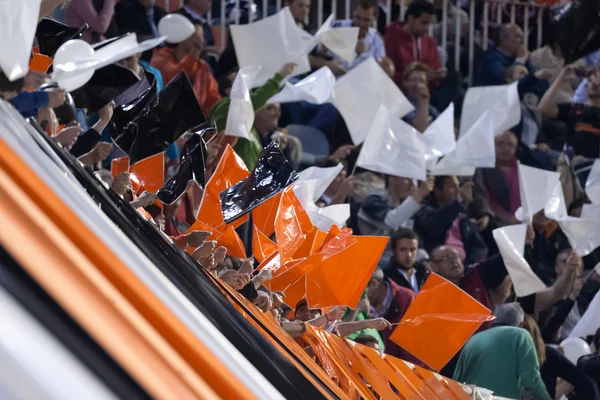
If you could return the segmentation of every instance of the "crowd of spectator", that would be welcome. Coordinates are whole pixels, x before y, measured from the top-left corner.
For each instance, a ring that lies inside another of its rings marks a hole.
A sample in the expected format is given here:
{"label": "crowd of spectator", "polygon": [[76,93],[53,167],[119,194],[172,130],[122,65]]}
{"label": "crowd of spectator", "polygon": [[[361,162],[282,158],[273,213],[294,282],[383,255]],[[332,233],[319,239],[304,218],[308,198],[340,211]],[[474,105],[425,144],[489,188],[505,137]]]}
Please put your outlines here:
{"label": "crowd of spectator", "polygon": [[[295,64],[282,65],[280,71],[250,95],[256,114],[250,140],[222,135],[208,144],[207,173],[210,177],[229,143],[251,171],[263,149],[278,140],[281,150],[296,169],[304,168],[302,142],[285,129],[290,124],[321,131],[332,153],[315,164],[325,168],[343,163],[343,170],[317,202],[319,206],[350,204],[351,216],[347,223],[357,235],[390,236],[390,243],[355,310],[338,307],[326,312],[309,308],[306,299],[297,304],[285,304],[284,296],[264,290],[263,284],[272,277],[268,271],[252,276],[253,260],[227,256],[227,249],[206,241],[206,237],[184,237],[194,221],[201,196],[190,191],[180,200],[160,213],[153,208],[154,194],[133,195],[127,172],[107,179],[113,190],[129,199],[135,207],[146,208],[165,232],[187,246],[198,245],[193,257],[259,306],[265,312],[273,312],[294,337],[306,323],[321,327],[336,319],[338,334],[418,364],[419,360],[390,340],[392,325],[399,322],[432,272],[445,278],[495,313],[496,321],[484,324],[441,373],[456,380],[488,388],[508,398],[558,399],[562,394],[581,399],[600,399],[599,354],[595,353],[570,361],[555,346],[568,337],[600,288],[600,275],[592,270],[600,261],[598,250],[582,258],[572,248],[558,225],[539,212],[528,229],[524,254],[530,266],[549,289],[518,299],[492,233],[493,229],[521,223],[514,215],[521,205],[518,163],[559,172],[569,215],[579,217],[583,205],[590,202],[583,189],[592,164],[600,155],[600,52],[566,66],[554,31],[548,26],[545,46],[532,52],[524,46],[524,32],[517,23],[499,26],[494,44],[477,58],[474,86],[490,86],[517,82],[522,114],[521,122],[495,138],[495,168],[478,168],[472,177],[436,176],[421,182],[397,176],[376,174],[354,166],[360,148],[354,146],[342,116],[332,104],[288,103],[266,103],[278,92],[284,79],[294,83],[302,77],[290,78]],[[448,24],[448,45],[458,45],[464,38],[454,35],[454,18],[462,18],[461,36],[466,32],[469,15],[463,5],[450,2],[447,21],[441,21],[443,1],[410,0],[402,22],[396,1],[388,11],[386,1],[357,0],[349,20],[336,20],[333,27],[359,27],[355,61],[347,62],[320,44],[308,57],[313,71],[325,66],[339,78],[368,58],[375,58],[415,108],[403,120],[423,133],[450,103],[461,104],[466,89],[463,73],[455,70],[440,47],[442,24]],[[225,129],[232,86],[239,68],[231,40],[218,49],[209,15],[214,4],[209,0],[185,0],[183,8],[176,11],[194,24],[195,32],[181,43],[166,45],[118,62],[142,79],[147,72],[155,75],[159,90],[183,71],[188,78],[200,108],[221,133]],[[78,155],[82,164],[99,170],[124,153],[110,143],[113,107],[110,103],[93,115],[79,108],[77,118],[59,127],[54,111],[70,98],[65,90],[25,91],[2,88],[0,95],[26,117],[34,117],[62,147],[72,148],[81,135],[91,131],[105,138],[88,153]],[[71,0],[66,7],[66,24],[75,27],[90,25],[81,38],[92,44],[133,31],[140,41],[159,36],[158,23],[168,13],[150,0]],[[284,0],[299,28],[311,33],[311,0]],[[177,141],[167,152],[167,175],[177,170],[183,141]],[[43,84],[43,74],[29,73],[23,85],[31,89]],[[257,17],[251,7],[243,3],[238,19],[245,24]],[[248,250],[252,248],[247,226],[238,228]],[[584,338],[599,352],[600,329],[594,338]],[[391,13],[392,24],[385,25],[386,13]]]}

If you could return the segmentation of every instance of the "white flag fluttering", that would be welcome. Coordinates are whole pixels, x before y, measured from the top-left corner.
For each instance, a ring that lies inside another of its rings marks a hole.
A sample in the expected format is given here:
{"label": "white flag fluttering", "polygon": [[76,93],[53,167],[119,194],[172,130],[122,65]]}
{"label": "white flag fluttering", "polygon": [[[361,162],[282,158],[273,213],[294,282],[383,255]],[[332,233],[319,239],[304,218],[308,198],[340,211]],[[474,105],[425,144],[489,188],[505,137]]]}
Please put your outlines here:
{"label": "white flag fluttering", "polygon": [[375,172],[424,181],[426,180],[425,146],[422,138],[422,134],[401,119],[391,115],[384,105],[381,105],[358,157],[356,165]]}
{"label": "white flag fluttering", "polygon": [[327,31],[322,37],[321,43],[325,46],[332,52],[347,62],[352,63],[356,56],[356,46],[358,41],[359,29],[358,27],[341,27],[337,28],[333,28]]}
{"label": "white flag fluttering", "polygon": [[318,193],[324,185],[320,179],[297,180],[294,185],[294,192],[314,225],[321,230],[328,231],[334,224],[341,228],[350,217],[350,204],[345,204],[333,205],[321,208],[316,205],[314,199],[321,197]]}
{"label": "white flag fluttering", "polygon": [[380,105],[384,104],[390,114],[397,118],[401,118],[415,109],[406,98],[397,86],[381,68],[375,59],[369,58],[338,79],[334,87],[334,94],[333,103],[344,119],[354,144],[359,145],[364,142],[375,121]]}
{"label": "white flag fluttering", "polygon": [[230,94],[230,104],[227,117],[226,126],[226,135],[244,138],[244,139],[251,140],[250,132],[253,126],[255,113],[250,96],[250,89],[254,80],[260,72],[260,67],[247,67],[240,69],[234,81]]}
{"label": "white flag fluttering", "polygon": [[523,256],[524,252],[527,225],[524,224],[520,225],[513,225],[500,228],[494,230],[493,235],[507,270],[511,278],[515,292],[518,297],[523,297],[546,289],[546,287],[533,271]]}
{"label": "white flag fluttering", "polygon": [[495,146],[491,128],[492,124],[492,119],[489,112],[485,112],[470,129],[466,134],[458,139],[455,149],[446,155],[430,168],[430,174],[438,176],[443,175],[449,175],[470,176],[474,174],[476,168],[491,168],[495,166]]}
{"label": "white flag fluttering", "polygon": [[530,224],[535,214],[545,208],[553,193],[560,178],[560,174],[556,172],[548,171],[519,164],[518,169],[521,204],[522,205],[515,214],[516,218],[523,222]]}
{"label": "white flag fluttering", "polygon": [[[600,328],[600,291],[594,297],[588,308],[570,333],[569,337],[579,337],[584,338],[589,335],[594,335],[597,329]],[[597,351],[600,349],[596,349]]]}
{"label": "white flag fluttering", "polygon": [[547,217],[556,221],[567,238],[572,248],[581,256],[586,256],[600,246],[600,220],[598,217],[598,208],[593,205],[585,205],[593,207],[584,207],[582,211],[582,218],[568,216],[563,193],[561,183],[557,182],[544,208],[544,212]]}
{"label": "white flag fluttering", "polygon": [[325,66],[316,71],[300,81],[294,84],[286,82],[280,92],[267,101],[268,104],[279,103],[284,103],[304,101],[314,104],[323,104],[331,101],[333,93],[333,88],[335,84],[335,77],[329,68]]}
{"label": "white flag fluttering", "polygon": [[340,173],[343,169],[343,165],[340,163],[333,167],[324,168],[316,167],[310,167],[298,173],[298,179],[295,183],[295,187],[300,185],[301,182],[306,181],[315,181],[312,190],[312,201],[315,202],[323,195],[326,190]]}
{"label": "white flag fluttering", "polygon": [[425,131],[422,135],[422,138],[426,146],[425,157],[428,167],[433,167],[439,158],[453,151],[456,147],[456,141],[454,131],[454,105],[452,102]]}
{"label": "white flag fluttering", "polygon": [[494,137],[519,124],[521,117],[521,110],[520,101],[517,88],[517,82],[514,83],[507,85],[476,87],[469,88],[463,101],[459,137],[465,135],[485,112],[489,111],[492,121],[492,129]]}
{"label": "white flag fluttering", "polygon": [[307,45],[294,21],[289,8],[285,7],[277,14],[251,24],[231,25],[230,30],[238,62],[240,68],[249,67],[262,67],[252,86],[254,87],[261,86],[278,71],[284,64],[293,62],[297,64],[291,76],[302,74],[311,71],[307,55],[303,50]]}
{"label": "white flag fluttering", "polygon": [[590,200],[595,204],[600,204],[600,160],[596,159],[591,169],[585,184],[585,191]]}
{"label": "white flag fluttering", "polygon": [[2,39],[0,42],[0,68],[11,82],[12,81],[22,78],[27,74],[28,70],[31,53],[38,21],[41,0],[21,0],[17,1],[0,1],[0,36]]}

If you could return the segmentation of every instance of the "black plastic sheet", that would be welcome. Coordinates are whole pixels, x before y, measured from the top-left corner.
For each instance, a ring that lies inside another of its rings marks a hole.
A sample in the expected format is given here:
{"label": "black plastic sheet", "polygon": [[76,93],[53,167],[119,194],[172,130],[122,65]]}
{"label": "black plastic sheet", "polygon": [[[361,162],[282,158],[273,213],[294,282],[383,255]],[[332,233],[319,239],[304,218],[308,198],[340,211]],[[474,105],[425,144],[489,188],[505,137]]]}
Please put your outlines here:
{"label": "black plastic sheet", "polygon": [[556,33],[566,64],[572,63],[600,48],[600,1],[596,0],[574,0],[564,6],[559,6],[552,8],[552,21],[553,25],[548,29],[554,29]]}
{"label": "black plastic sheet", "polygon": [[263,151],[260,155],[256,165],[248,177],[242,180],[224,191],[220,195],[221,205],[224,221],[228,224],[246,214],[284,189],[298,179],[298,175],[287,159],[279,149],[279,142],[272,142]]}
{"label": "black plastic sheet", "polygon": [[72,97],[70,93],[66,93],[66,101],[60,106],[53,109],[57,118],[59,124],[64,125],[68,124],[71,122],[76,121],[77,117],[75,104]]}
{"label": "black plastic sheet", "polygon": [[92,114],[108,104],[128,89],[139,82],[139,79],[133,71],[115,64],[112,64],[95,71],[90,81],[80,88],[70,93],[77,108],[86,108],[89,115]]}
{"label": "black plastic sheet", "polygon": [[70,150],[70,153],[75,157],[79,157],[89,152],[100,142],[101,136],[102,135],[92,128],[80,135],[80,136]]}
{"label": "black plastic sheet", "polygon": [[205,162],[207,155],[207,151],[206,144],[203,138],[203,133],[200,134],[194,134],[184,145],[181,154],[181,158],[179,171],[164,184],[156,193],[158,200],[166,204],[174,204],[184,194],[188,187],[189,183],[195,181],[204,190],[206,183],[206,175]]}
{"label": "black plastic sheet", "polygon": [[77,28],[70,27],[62,23],[50,18],[45,18],[37,24],[36,37],[41,54],[53,57],[61,45],[70,40],[75,39],[79,39],[84,31],[88,29],[88,25],[84,23],[84,26]]}
{"label": "black plastic sheet", "polygon": [[120,137],[126,126],[157,96],[158,91],[156,78],[153,73],[145,70],[145,79],[132,86],[120,96],[116,99],[116,106],[113,111],[113,117],[111,121],[113,128],[112,133],[113,139],[123,151],[128,152],[133,142],[134,137],[130,138],[130,142]]}
{"label": "black plastic sheet", "polygon": [[181,72],[154,98],[150,100],[141,112],[128,124],[124,128],[122,132],[115,141],[120,148],[129,155],[131,165],[148,157],[164,151],[184,133],[190,129],[207,121],[197,101],[191,85],[185,74]]}

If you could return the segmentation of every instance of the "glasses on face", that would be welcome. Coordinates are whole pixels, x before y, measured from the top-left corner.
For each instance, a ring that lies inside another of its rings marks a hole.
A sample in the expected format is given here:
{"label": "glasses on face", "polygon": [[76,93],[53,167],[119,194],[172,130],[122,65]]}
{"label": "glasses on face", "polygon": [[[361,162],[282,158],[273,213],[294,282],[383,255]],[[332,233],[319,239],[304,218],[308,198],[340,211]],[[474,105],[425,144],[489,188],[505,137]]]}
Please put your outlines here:
{"label": "glasses on face", "polygon": [[437,260],[433,260],[433,263],[452,263],[459,260],[460,259],[458,255],[455,255],[451,256],[446,256],[442,257]]}

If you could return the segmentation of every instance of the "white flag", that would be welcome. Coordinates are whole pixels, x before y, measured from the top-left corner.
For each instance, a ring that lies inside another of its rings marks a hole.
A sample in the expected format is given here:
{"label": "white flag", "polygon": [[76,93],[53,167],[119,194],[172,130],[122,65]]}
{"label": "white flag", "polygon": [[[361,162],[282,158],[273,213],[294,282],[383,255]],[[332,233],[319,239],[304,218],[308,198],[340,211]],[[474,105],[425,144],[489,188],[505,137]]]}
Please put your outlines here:
{"label": "white flag", "polygon": [[356,56],[356,46],[358,41],[359,29],[358,27],[341,27],[337,28],[333,28],[324,33],[320,42],[332,52],[347,62],[352,63]]}
{"label": "white flag", "polygon": [[370,131],[361,149],[356,165],[375,172],[424,181],[426,180],[425,147],[421,133],[401,119],[391,115],[385,106],[381,105]]}
{"label": "white flag", "polygon": [[334,87],[334,94],[333,103],[344,119],[354,144],[359,145],[365,141],[367,135],[375,121],[380,105],[385,105],[391,115],[401,118],[415,109],[393,81],[381,68],[375,59],[369,58],[338,79]]}
{"label": "white flag", "polygon": [[31,53],[37,26],[40,8],[40,0],[10,0],[8,1],[0,1],[0,47],[0,68],[11,82],[12,81],[22,78],[27,74],[28,70]]}
{"label": "white flag", "polygon": [[[600,329],[600,291],[594,297],[588,308],[583,315],[570,334],[569,337],[579,337],[584,338],[589,335],[594,335],[599,327]],[[599,349],[596,349],[597,352]]]}
{"label": "white flag", "polygon": [[497,244],[507,270],[512,280],[515,292],[518,297],[523,297],[546,289],[546,287],[533,271],[523,256],[524,252],[527,225],[524,224],[520,225],[512,225],[493,230],[493,236]]}
{"label": "white flag", "polygon": [[426,146],[425,157],[429,165],[435,165],[435,161],[441,157],[453,151],[456,147],[456,140],[454,132],[454,106],[452,102],[423,133],[422,138]]}
{"label": "white flag", "polygon": [[317,201],[340,173],[343,169],[343,165],[340,163],[333,167],[326,168],[312,167],[306,169],[298,173],[298,180],[294,183],[295,187],[299,186],[305,181],[314,181],[314,186],[311,201]]}
{"label": "white flag", "polygon": [[531,223],[534,215],[538,212],[546,207],[547,202],[551,199],[557,183],[559,182],[560,174],[556,172],[548,171],[519,164],[518,169],[521,204],[521,208],[517,210],[516,217],[523,222]]}
{"label": "white flag", "polygon": [[238,62],[240,68],[249,67],[262,67],[254,82],[253,87],[261,86],[278,71],[284,64],[293,62],[297,64],[292,76],[298,75],[311,71],[307,55],[304,51],[306,42],[301,35],[288,7],[284,7],[279,13],[256,22],[248,24],[230,26],[231,37],[233,41]]}
{"label": "white flag", "polygon": [[230,96],[230,104],[227,117],[226,126],[226,135],[240,137],[251,141],[250,132],[253,126],[255,113],[250,96],[250,89],[260,70],[260,67],[247,67],[239,70],[231,89]]}
{"label": "white flag", "polygon": [[335,77],[329,68],[325,66],[316,71],[300,81],[294,84],[286,82],[280,92],[268,100],[267,104],[280,103],[284,103],[304,101],[314,104],[323,104],[331,101],[333,93],[333,88],[335,84]]}
{"label": "white flag", "polygon": [[592,202],[596,204],[600,204],[600,160],[596,159],[591,169],[585,184],[585,191],[588,196]]}

